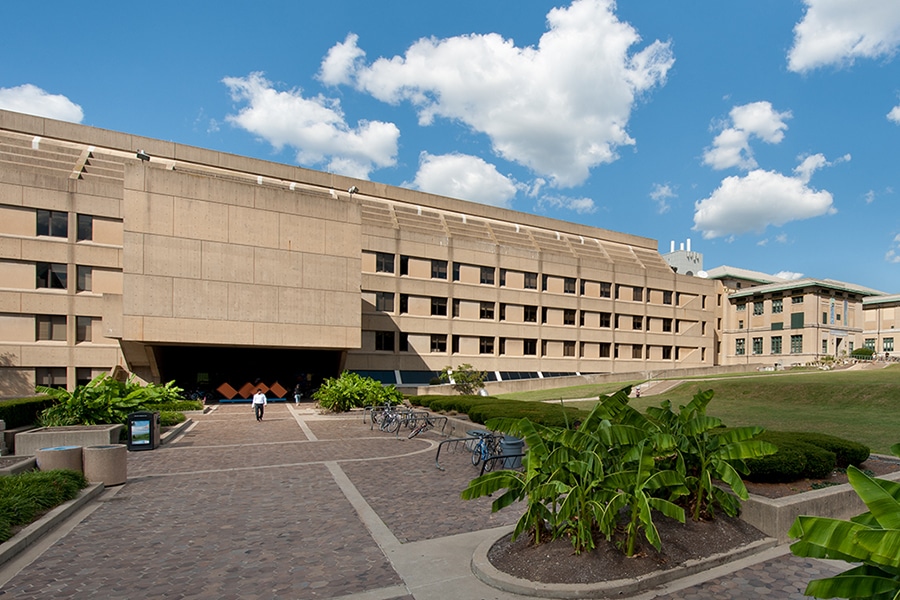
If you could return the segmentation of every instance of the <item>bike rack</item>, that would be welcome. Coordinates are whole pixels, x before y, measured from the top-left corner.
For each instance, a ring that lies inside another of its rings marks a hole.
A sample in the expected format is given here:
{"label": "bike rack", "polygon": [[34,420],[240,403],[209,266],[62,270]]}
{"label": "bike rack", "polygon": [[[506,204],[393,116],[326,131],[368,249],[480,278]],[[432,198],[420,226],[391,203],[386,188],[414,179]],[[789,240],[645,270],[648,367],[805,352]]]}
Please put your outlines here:
{"label": "bike rack", "polygon": [[[439,462],[442,449],[447,446],[447,452],[455,452],[461,444],[467,453],[471,453],[473,448],[472,444],[488,436],[468,436],[461,438],[452,438],[439,443],[435,458],[435,464],[438,469],[442,471],[446,470]],[[499,448],[499,443],[503,436],[502,434],[491,434],[490,437],[492,438],[491,449]],[[486,460],[491,460],[492,458],[499,457],[499,455],[492,455]]]}

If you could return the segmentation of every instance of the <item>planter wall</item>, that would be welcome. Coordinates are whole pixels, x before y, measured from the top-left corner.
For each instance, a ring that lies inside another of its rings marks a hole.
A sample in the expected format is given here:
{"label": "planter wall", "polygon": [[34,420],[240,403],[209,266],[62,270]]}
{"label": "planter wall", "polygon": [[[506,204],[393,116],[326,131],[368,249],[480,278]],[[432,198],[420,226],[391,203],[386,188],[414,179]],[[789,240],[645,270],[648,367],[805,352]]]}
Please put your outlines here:
{"label": "planter wall", "polygon": [[[843,484],[780,498],[770,498],[754,495],[742,503],[741,519],[782,543],[789,542],[788,532],[797,517],[801,515],[808,515],[846,520],[868,510],[850,484]],[[900,472],[878,477],[892,481],[900,481]]]}
{"label": "planter wall", "polygon": [[84,447],[101,445],[118,444],[120,433],[125,427],[121,424],[110,424],[106,425],[45,427],[29,430],[15,435],[15,454],[19,456],[30,455],[35,455],[37,450],[44,448],[64,446],[80,446]]}

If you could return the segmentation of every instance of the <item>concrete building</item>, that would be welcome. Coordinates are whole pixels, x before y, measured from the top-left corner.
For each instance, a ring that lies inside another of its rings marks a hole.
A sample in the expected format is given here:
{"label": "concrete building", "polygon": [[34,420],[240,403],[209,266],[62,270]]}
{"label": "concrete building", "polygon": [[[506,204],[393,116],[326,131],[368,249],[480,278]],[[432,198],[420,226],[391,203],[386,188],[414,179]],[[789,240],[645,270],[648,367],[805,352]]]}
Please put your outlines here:
{"label": "concrete building", "polygon": [[714,281],[675,273],[661,257],[655,240],[329,174],[0,110],[0,395],[29,394],[35,384],[74,386],[116,366],[152,381],[176,380],[184,387],[218,388],[226,397],[260,381],[278,391],[299,383],[310,386],[347,368],[400,384],[426,383],[444,367],[469,363],[501,380],[583,373],[613,373],[714,366]]}

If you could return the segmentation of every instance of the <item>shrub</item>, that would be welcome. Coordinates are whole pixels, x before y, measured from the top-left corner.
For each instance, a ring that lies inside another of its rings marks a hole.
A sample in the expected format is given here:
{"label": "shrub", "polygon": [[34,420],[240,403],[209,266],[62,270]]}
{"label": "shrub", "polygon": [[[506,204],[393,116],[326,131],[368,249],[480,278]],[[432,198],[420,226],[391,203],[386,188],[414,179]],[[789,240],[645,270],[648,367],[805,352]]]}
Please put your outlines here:
{"label": "shrub", "polygon": [[860,347],[853,350],[850,355],[857,358],[871,358],[875,353],[873,349],[864,347]]}
{"label": "shrub", "polygon": [[203,402],[196,400],[180,400],[178,401],[152,403],[147,403],[142,405],[142,410],[155,411],[174,411],[178,412],[187,411],[203,410]]}
{"label": "shrub", "polygon": [[866,445],[825,434],[809,432],[798,432],[792,434],[797,440],[805,442],[834,453],[836,458],[836,467],[845,468],[850,465],[858,466],[869,458],[870,450]]}
{"label": "shrub", "polygon": [[402,394],[392,385],[385,386],[377,380],[354,373],[345,371],[337,378],[327,378],[313,396],[320,407],[333,412],[345,412],[355,407],[376,406],[386,404],[398,404],[402,402],[403,398]]}
{"label": "shrub", "polygon": [[836,466],[836,456],[834,452],[803,441],[798,433],[766,431],[758,439],[771,443],[778,447],[778,452],[770,456],[744,461],[750,472],[746,479],[751,481],[773,483],[794,481],[804,478],[817,479],[827,477]]}
{"label": "shrub", "polygon": [[38,397],[5,400],[0,403],[0,417],[5,423],[7,429],[11,429],[35,424],[38,421],[40,413],[54,404],[55,400],[47,395],[37,396]]}
{"label": "shrub", "polygon": [[186,417],[183,413],[175,411],[160,411],[160,427],[169,427],[177,425],[185,421]]}

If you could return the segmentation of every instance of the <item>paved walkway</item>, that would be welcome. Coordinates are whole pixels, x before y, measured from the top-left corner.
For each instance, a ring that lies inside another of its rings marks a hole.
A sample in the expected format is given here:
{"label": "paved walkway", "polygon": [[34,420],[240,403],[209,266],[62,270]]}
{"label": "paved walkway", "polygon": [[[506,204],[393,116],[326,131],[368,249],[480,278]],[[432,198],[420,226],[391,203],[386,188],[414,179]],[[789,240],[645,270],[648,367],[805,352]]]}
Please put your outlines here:
{"label": "paved walkway", "polygon": [[[306,405],[269,404],[264,421],[256,422],[248,405],[220,405],[210,413],[193,418],[197,422],[179,438],[157,450],[128,453],[128,483],[107,490],[62,527],[0,570],[0,595],[18,598],[69,598],[312,599],[379,600],[396,599],[513,600],[522,597],[485,586],[472,575],[470,563],[475,547],[517,519],[516,512],[490,513],[488,498],[465,502],[458,495],[475,472],[465,453],[441,455],[446,471],[435,469],[434,456],[439,437],[429,433],[412,440],[371,430],[358,413],[340,416],[318,415]],[[823,562],[798,559],[780,548],[735,567],[719,570],[640,595],[639,599],[800,599],[807,580],[841,571]]]}

